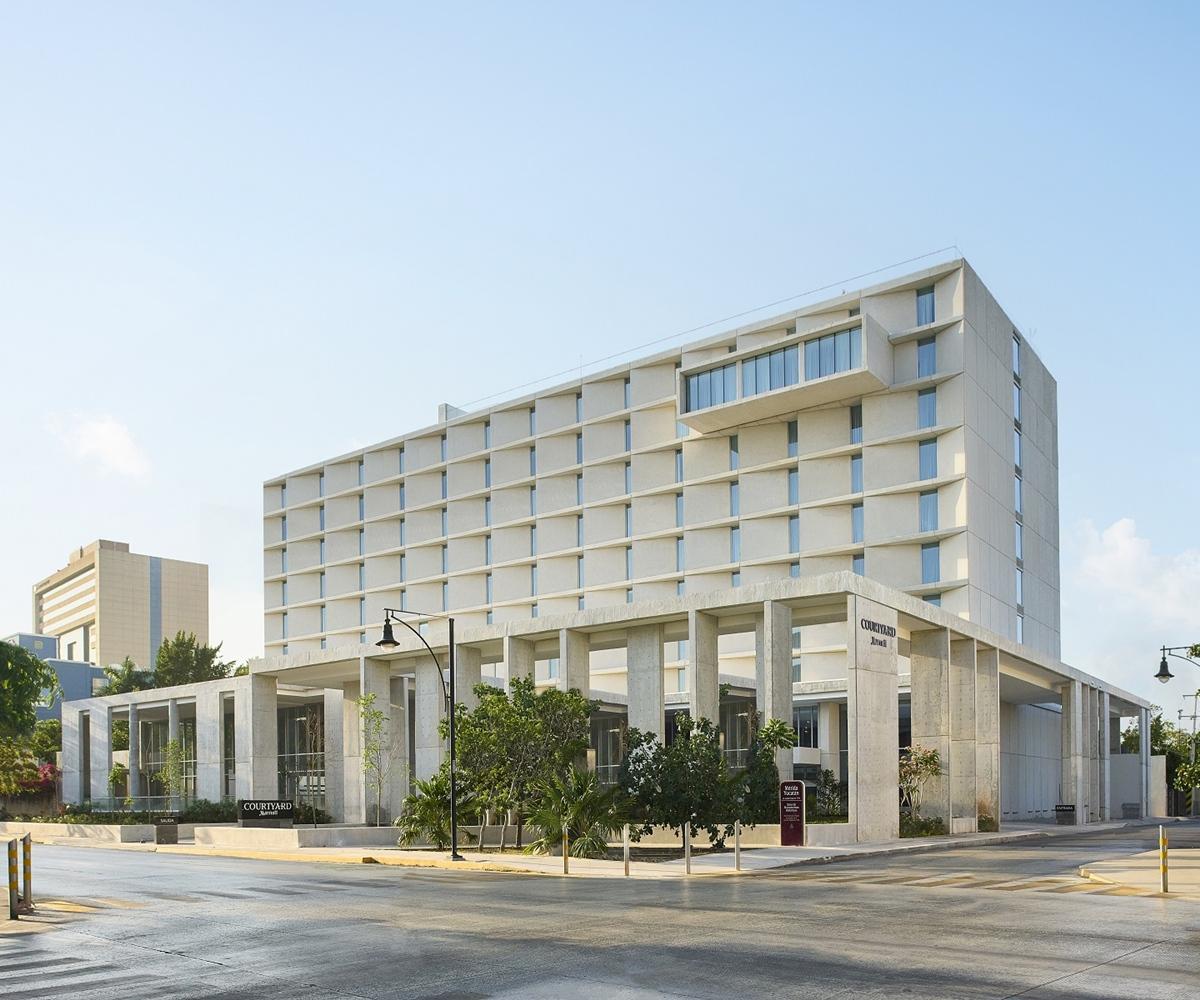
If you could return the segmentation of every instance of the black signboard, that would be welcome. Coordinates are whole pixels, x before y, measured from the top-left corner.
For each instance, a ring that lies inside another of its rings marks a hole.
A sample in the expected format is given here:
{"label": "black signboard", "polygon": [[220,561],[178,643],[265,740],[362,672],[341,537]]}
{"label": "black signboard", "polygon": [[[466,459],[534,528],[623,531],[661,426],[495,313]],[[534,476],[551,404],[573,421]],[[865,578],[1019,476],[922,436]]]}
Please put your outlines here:
{"label": "black signboard", "polygon": [[294,803],[290,800],[238,800],[239,825],[243,827],[291,827],[294,815]]}
{"label": "black signboard", "polygon": [[780,838],[781,846],[804,846],[805,838],[805,785],[803,781],[784,781],[780,783],[779,794]]}
{"label": "black signboard", "polygon": [[178,844],[178,816],[161,816],[155,819],[155,845],[169,845]]}

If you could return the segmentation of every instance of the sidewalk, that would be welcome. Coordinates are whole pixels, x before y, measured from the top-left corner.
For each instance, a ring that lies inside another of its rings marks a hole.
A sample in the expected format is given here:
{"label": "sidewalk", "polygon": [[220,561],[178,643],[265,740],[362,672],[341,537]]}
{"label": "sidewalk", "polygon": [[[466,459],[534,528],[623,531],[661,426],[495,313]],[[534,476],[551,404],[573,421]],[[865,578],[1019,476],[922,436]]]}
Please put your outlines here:
{"label": "sidewalk", "polygon": [[[1156,893],[1160,890],[1160,874],[1159,851],[1152,850],[1127,857],[1094,862],[1079,868],[1080,875],[1093,881],[1123,886]],[[1200,849],[1196,848],[1169,849],[1168,877],[1169,896],[1200,900]]]}
{"label": "sidewalk", "polygon": [[[561,856],[527,855],[515,850],[502,854],[461,850],[464,861],[450,861],[449,852],[392,848],[315,848],[287,851],[257,850],[181,845],[84,843],[77,839],[48,839],[41,841],[67,846],[112,850],[133,850],[205,857],[336,864],[366,864],[560,876],[563,872]],[[1002,832],[948,836],[836,847],[786,848],[745,848],[741,853],[742,874],[799,866],[942,851],[957,848],[1030,841],[1156,825],[1160,820],[1099,823],[1082,826],[1058,826],[1043,823],[1007,824]],[[692,877],[736,875],[731,840],[727,852],[692,856]],[[618,860],[570,858],[571,877],[623,878],[623,863]],[[684,860],[660,862],[631,861],[629,877],[659,879],[687,878]],[[1200,879],[1200,857],[1191,877]],[[1157,853],[1153,875],[1157,878]]]}

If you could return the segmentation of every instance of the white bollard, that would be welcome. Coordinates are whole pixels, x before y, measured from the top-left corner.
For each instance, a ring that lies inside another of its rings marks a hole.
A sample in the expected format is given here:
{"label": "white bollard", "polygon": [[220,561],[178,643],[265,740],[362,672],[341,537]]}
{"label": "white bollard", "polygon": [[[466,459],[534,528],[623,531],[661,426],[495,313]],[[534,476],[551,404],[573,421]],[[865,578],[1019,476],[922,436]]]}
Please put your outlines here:
{"label": "white bollard", "polygon": [[740,821],[735,821],[734,830],[734,863],[735,871],[741,871],[741,825]]}
{"label": "white bollard", "polygon": [[690,823],[685,822],[683,826],[683,843],[685,866],[685,874],[691,875],[691,852]]}
{"label": "white bollard", "polygon": [[630,829],[629,824],[624,824],[622,835],[623,853],[624,875],[627,878],[630,874]]}

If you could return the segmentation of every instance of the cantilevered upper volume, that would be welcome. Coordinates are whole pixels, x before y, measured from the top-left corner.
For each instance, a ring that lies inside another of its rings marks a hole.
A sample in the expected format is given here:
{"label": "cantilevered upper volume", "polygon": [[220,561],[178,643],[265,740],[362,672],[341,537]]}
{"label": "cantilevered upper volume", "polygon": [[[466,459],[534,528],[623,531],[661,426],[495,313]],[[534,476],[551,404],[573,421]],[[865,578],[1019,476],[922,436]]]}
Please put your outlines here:
{"label": "cantilevered upper volume", "polygon": [[380,626],[384,606],[454,612],[465,624],[509,621],[846,570],[856,571],[1053,657],[1059,652],[1058,480],[1056,383],[969,265],[961,258],[469,413],[443,407],[442,422],[266,481],[264,488],[265,639],[268,655],[360,644]]}

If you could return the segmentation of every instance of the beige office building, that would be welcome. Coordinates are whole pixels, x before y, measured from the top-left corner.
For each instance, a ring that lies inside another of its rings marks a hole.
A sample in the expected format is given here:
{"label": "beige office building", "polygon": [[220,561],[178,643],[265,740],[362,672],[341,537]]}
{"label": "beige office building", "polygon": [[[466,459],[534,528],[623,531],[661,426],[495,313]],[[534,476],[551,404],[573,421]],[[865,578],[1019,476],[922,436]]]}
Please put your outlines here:
{"label": "beige office building", "polygon": [[132,553],[127,543],[101,539],[70,552],[66,566],[36,584],[33,589],[33,632],[58,638],[60,654],[66,659],[90,662],[102,666],[119,663],[128,655],[141,667],[152,669],[160,643],[180,631],[194,633],[201,642],[208,642],[208,567],[203,564]]}

